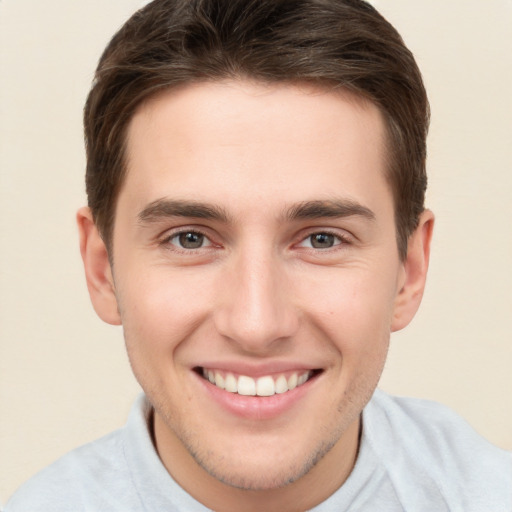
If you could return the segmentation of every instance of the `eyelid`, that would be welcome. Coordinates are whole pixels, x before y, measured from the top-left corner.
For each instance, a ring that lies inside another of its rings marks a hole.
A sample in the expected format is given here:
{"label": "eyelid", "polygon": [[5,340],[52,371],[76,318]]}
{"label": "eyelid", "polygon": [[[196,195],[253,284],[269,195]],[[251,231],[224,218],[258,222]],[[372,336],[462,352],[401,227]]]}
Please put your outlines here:
{"label": "eyelid", "polygon": [[[208,237],[203,234],[196,231],[185,231],[176,233],[168,238],[168,242],[176,246],[181,250],[189,251],[203,249],[212,246],[212,242],[210,241]],[[179,241],[182,235],[188,235],[191,234],[198,235],[201,239],[202,243],[200,247],[186,248],[188,247],[182,247]],[[174,243],[174,240],[177,240],[177,243]]]}
{"label": "eyelid", "polygon": [[[164,232],[157,237],[157,241],[158,245],[165,246],[171,250],[168,246],[172,246],[172,250],[189,253],[206,249],[209,249],[214,246],[218,245],[212,239],[212,237],[208,230],[194,225],[190,225],[188,226],[181,226],[165,230]],[[187,249],[171,242],[175,238],[182,234],[186,234],[187,233],[195,233],[203,236],[208,241],[208,245],[194,249]]]}
{"label": "eyelid", "polygon": [[[313,228],[301,233],[298,240],[294,245],[296,246],[315,251],[321,251],[326,252],[330,250],[336,250],[340,246],[344,246],[352,244],[352,238],[350,234],[345,231],[341,232],[338,230],[330,228],[323,229],[321,228]],[[327,248],[316,248],[309,246],[301,245],[313,236],[318,234],[322,234],[329,235],[334,237],[339,241],[336,243],[331,247]]]}

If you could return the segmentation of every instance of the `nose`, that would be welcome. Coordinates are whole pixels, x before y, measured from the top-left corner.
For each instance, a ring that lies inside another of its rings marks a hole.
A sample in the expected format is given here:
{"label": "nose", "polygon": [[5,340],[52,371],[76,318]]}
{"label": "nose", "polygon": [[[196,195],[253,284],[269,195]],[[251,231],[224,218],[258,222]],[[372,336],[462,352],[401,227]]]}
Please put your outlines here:
{"label": "nose", "polygon": [[289,340],[298,331],[299,317],[297,309],[294,305],[290,276],[285,272],[284,263],[270,251],[258,251],[252,250],[234,257],[223,273],[217,305],[214,315],[216,329],[221,335],[237,345],[244,352],[262,356],[275,352],[277,347],[282,347],[285,340]]}

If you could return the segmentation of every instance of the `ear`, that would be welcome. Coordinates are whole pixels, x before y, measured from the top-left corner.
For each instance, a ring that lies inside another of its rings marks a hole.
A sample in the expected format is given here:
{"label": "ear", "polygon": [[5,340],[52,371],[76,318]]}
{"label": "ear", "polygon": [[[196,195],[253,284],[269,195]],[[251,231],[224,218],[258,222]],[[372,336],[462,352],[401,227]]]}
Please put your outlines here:
{"label": "ear", "polygon": [[392,332],[402,329],[410,323],[417,311],[421,302],[425,286],[427,272],[429,263],[430,249],[434,223],[434,214],[429,210],[425,210],[420,217],[418,226],[409,238],[408,243],[408,247],[406,259],[403,263],[403,269],[402,286],[395,300],[395,305],[393,319],[391,327]]}
{"label": "ear", "polygon": [[89,294],[94,308],[99,317],[104,321],[113,325],[121,325],[121,320],[118,308],[112,272],[105,243],[101,237],[93,219],[92,214],[89,208],[83,207],[77,213],[77,220],[80,242],[80,250],[84,266]]}

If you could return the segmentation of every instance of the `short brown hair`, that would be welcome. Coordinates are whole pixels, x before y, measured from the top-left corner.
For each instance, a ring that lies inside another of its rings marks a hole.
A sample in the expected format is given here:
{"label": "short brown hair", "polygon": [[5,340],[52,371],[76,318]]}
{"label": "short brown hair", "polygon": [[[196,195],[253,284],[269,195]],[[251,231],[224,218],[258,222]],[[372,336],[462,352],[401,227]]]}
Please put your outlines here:
{"label": "short brown hair", "polygon": [[89,206],[105,243],[110,251],[116,201],[126,171],[124,158],[127,127],[137,107],[155,93],[183,84],[232,78],[246,78],[266,82],[312,82],[331,89],[342,88],[368,99],[379,107],[387,124],[388,144],[388,178],[394,198],[398,249],[402,259],[406,255],[408,238],[417,226],[419,216],[423,210],[426,185],[426,138],[429,121],[429,106],[420,72],[412,55],[397,32],[372,6],[361,0],[155,0],[132,16],[113,38],[102,55],[84,111],[84,119],[87,160],[86,182]]}

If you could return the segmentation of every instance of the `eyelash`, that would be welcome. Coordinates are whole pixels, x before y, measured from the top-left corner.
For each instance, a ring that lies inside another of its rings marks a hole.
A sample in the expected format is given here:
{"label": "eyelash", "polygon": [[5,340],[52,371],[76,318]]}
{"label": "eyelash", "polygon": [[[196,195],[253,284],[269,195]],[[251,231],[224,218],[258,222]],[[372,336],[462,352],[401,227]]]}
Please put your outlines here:
{"label": "eyelash", "polygon": [[[165,246],[170,250],[190,254],[202,250],[208,249],[215,245],[206,233],[197,229],[181,229],[168,234],[159,243],[160,246]],[[320,230],[308,233],[305,237],[301,237],[298,243],[293,244],[306,250],[317,252],[323,252],[339,250],[340,246],[346,246],[352,244],[348,236],[328,230]],[[196,235],[203,238],[203,243],[206,242],[206,244],[199,247],[186,248],[171,241],[185,235]],[[312,247],[312,237],[321,235],[334,237],[335,241],[331,247]],[[307,246],[301,245],[309,241],[311,245]]]}
{"label": "eyelash", "polygon": [[302,246],[303,248],[311,250],[316,252],[319,251],[323,252],[333,250],[338,250],[340,246],[346,246],[351,244],[350,238],[346,235],[328,230],[320,230],[311,232],[301,239],[297,245],[301,246],[300,245],[310,240],[315,236],[321,235],[325,235],[336,239],[335,243],[330,247],[322,248],[308,247]]}
{"label": "eyelash", "polygon": [[[196,229],[180,229],[180,230],[169,233],[159,242],[159,245],[164,246],[168,249],[175,251],[189,254],[197,251],[207,249],[215,245],[207,234],[200,230]],[[186,235],[196,235],[204,238],[207,243],[207,245],[195,248],[186,248],[181,246],[176,243],[172,243],[173,240]]]}

